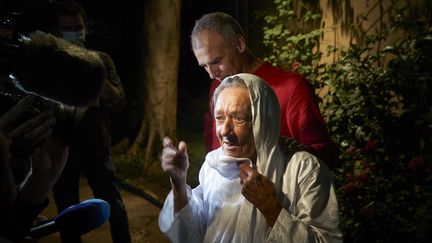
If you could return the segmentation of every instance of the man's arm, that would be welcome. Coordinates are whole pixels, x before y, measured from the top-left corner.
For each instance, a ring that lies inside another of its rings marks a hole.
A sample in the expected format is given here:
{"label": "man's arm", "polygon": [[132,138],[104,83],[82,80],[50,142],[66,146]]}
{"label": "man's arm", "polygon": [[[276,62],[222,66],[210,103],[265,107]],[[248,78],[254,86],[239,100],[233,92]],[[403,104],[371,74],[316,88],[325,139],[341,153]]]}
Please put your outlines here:
{"label": "man's arm", "polygon": [[107,72],[107,77],[103,85],[102,90],[100,97],[100,103],[110,109],[110,111],[121,111],[126,105],[126,98],[124,90],[120,78],[117,73],[115,66],[111,58],[106,54],[102,52],[97,52],[103,61]]}

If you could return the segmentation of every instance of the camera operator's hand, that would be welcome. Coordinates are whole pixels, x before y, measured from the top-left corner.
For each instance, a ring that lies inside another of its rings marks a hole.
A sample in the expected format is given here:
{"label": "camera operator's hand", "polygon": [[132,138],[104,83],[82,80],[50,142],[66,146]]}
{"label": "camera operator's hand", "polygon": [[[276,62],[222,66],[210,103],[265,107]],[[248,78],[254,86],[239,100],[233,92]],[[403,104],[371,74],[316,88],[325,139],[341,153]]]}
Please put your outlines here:
{"label": "camera operator's hand", "polygon": [[18,200],[21,202],[30,203],[39,203],[44,201],[47,197],[53,186],[59,177],[66,163],[68,155],[68,147],[58,140],[57,140],[52,136],[47,139],[38,147],[33,151],[32,158],[32,164],[31,173],[20,189]]}
{"label": "camera operator's hand", "polygon": [[124,107],[126,104],[126,100],[124,92],[122,88],[123,87],[118,87],[106,79],[104,82],[101,93],[99,97],[99,100],[100,104],[106,107],[111,111],[121,111]]}
{"label": "camera operator's hand", "polygon": [[16,195],[16,187],[15,183],[14,178],[10,169],[9,161],[11,156],[9,149],[10,142],[0,131],[0,189],[0,204],[4,203],[8,203],[13,201]]}
{"label": "camera operator's hand", "polygon": [[20,117],[28,110],[30,109],[34,97],[30,95],[21,100],[4,114],[0,116],[0,129],[6,136],[12,140],[14,146],[18,145],[19,147],[30,148],[49,137],[53,132],[52,128],[56,122],[55,118],[53,116],[55,111],[45,111],[30,118],[24,121],[19,122]]}

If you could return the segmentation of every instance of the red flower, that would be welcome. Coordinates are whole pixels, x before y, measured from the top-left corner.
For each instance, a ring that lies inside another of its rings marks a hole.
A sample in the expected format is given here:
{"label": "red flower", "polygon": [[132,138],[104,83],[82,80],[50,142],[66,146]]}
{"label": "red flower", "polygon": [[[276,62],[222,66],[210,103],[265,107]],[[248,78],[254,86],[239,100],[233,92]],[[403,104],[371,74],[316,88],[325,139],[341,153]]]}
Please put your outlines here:
{"label": "red flower", "polygon": [[353,154],[356,148],[357,147],[351,146],[349,148],[345,150],[345,153],[349,156]]}
{"label": "red flower", "polygon": [[357,148],[356,150],[355,148],[355,152],[358,156],[359,155],[365,150],[361,148]]}
{"label": "red flower", "polygon": [[369,177],[370,176],[366,173],[364,172],[362,173],[357,176],[357,180],[362,183],[364,183],[368,181]]}
{"label": "red flower", "polygon": [[352,173],[348,172],[346,173],[345,174],[346,180],[348,181],[352,181],[354,177]]}
{"label": "red flower", "polygon": [[349,182],[343,186],[344,191],[346,194],[350,194],[354,192],[357,188],[357,184],[353,182]]}
{"label": "red flower", "polygon": [[424,169],[425,167],[425,160],[423,156],[416,156],[411,159],[408,164],[408,168],[411,170]]}
{"label": "red flower", "polygon": [[370,152],[375,150],[377,149],[377,145],[376,141],[372,140],[370,140],[365,144],[365,148],[364,148],[366,152]]}
{"label": "red flower", "polygon": [[373,209],[372,209],[368,207],[363,207],[360,211],[360,215],[364,216],[363,217],[363,218],[368,219],[373,215]]}
{"label": "red flower", "polygon": [[300,68],[301,64],[298,62],[293,62],[291,66],[291,70],[294,72],[298,70]]}

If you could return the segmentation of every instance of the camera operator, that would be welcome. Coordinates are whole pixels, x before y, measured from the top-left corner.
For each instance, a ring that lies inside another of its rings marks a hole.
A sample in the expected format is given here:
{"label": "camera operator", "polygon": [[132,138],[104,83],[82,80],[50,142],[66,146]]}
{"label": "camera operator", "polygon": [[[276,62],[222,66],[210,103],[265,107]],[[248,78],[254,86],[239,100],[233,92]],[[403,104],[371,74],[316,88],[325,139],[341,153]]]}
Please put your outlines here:
{"label": "camera operator", "polygon": [[[48,204],[48,195],[65,165],[68,154],[68,147],[64,144],[56,139],[52,135],[53,127],[56,123],[53,111],[46,111],[26,120],[21,119],[23,114],[30,108],[34,97],[27,96],[6,112],[0,116],[0,184],[1,188],[0,195],[0,210],[2,217],[0,221],[0,241],[7,239],[14,242],[21,242],[28,233],[33,224],[34,220],[37,216]],[[15,146],[20,146],[23,145],[33,147],[31,151],[31,167],[25,179],[21,182],[16,182],[14,177],[12,168],[16,160],[12,158],[18,154],[11,153]]]}
{"label": "camera operator", "polygon": [[[4,26],[0,26],[0,148],[1,155],[0,178],[0,211],[3,219],[0,223],[0,242],[7,240],[19,242],[25,237],[35,218],[48,203],[47,196],[64,168],[70,145],[86,138],[82,136],[87,131],[99,130],[97,123],[92,123],[94,112],[87,112],[87,106],[97,102],[113,92],[108,89],[106,84],[108,64],[100,54],[70,43],[64,40],[42,32],[34,32],[22,38],[18,38],[22,30],[13,24],[6,26],[6,32]],[[84,126],[80,134],[76,133],[76,128],[80,127],[82,119],[94,126]],[[6,19],[8,23],[14,23],[13,19],[18,16],[1,16],[1,20]],[[106,150],[100,149],[96,153],[102,153]],[[36,96],[22,96],[30,93]],[[101,141],[96,141],[96,146]]]}
{"label": "camera operator", "polygon": [[[111,158],[110,149],[111,143],[109,114],[113,111],[119,111],[125,107],[125,94],[121,83],[112,60],[106,53],[97,52],[104,63],[107,73],[98,101],[88,107],[81,121],[79,128],[74,136],[74,141],[70,147],[70,154],[65,168],[53,189],[53,196],[59,213],[66,208],[79,202],[79,179],[82,172],[84,174],[95,196],[106,201],[110,204],[111,212],[109,219],[112,239],[114,243],[118,242],[125,243],[131,242],[127,214],[121,197],[114,166]],[[38,29],[53,34],[79,46],[84,46],[86,31],[86,15],[82,7],[74,1],[55,1],[45,10],[32,15],[45,15],[45,22]],[[73,237],[60,234],[63,242],[81,242],[80,236]],[[81,88],[85,90],[86,86]]]}

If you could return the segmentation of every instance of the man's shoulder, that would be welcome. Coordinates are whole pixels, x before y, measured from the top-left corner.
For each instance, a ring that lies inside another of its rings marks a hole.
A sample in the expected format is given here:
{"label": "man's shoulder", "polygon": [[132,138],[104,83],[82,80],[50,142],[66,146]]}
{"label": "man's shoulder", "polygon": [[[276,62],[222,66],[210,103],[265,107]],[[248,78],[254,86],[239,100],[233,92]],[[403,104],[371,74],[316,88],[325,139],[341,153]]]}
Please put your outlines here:
{"label": "man's shoulder", "polygon": [[301,74],[280,68],[281,67],[274,66],[268,63],[264,63],[253,73],[256,75],[260,77],[265,80],[271,85],[275,83],[287,82],[294,83],[303,82],[307,82],[306,80]]}
{"label": "man's shoulder", "polygon": [[105,65],[114,66],[114,63],[112,59],[108,53],[97,50],[95,50],[95,51],[103,62],[104,64]]}

